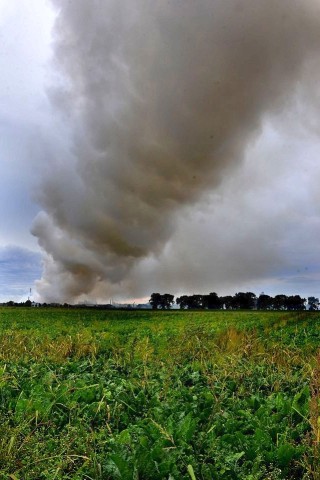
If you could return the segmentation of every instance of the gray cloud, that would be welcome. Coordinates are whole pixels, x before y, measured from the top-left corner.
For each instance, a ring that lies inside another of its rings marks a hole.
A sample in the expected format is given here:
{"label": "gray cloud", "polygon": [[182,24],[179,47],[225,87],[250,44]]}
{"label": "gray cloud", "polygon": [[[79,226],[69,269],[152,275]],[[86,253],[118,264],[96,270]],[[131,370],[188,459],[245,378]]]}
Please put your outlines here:
{"label": "gray cloud", "polygon": [[[272,207],[256,214],[253,193],[263,194],[263,186],[251,189],[250,176],[257,181],[254,167],[239,169],[251,147],[262,132],[265,119],[284,117],[286,111],[303,111],[300,103],[310,97],[318,98],[310,78],[318,74],[318,55],[320,44],[320,7],[317,1],[235,0],[168,1],[128,0],[119,1],[54,0],[58,13],[54,40],[55,62],[64,80],[49,93],[54,106],[60,111],[62,121],[72,132],[72,146],[65,158],[58,158],[44,179],[38,197],[44,211],[35,221],[33,231],[47,255],[43,276],[37,285],[40,297],[51,300],[75,299],[82,294],[104,295],[120,288],[134,295],[145,292],[157,277],[159,285],[178,284],[190,289],[198,278],[197,286],[210,281],[227,285],[275,274],[275,264],[285,268],[289,260],[283,253],[286,226],[281,223],[284,213]],[[222,209],[215,211],[216,229],[193,230],[196,223],[179,220],[185,211],[196,216],[193,204],[200,210],[214,187],[217,193],[217,210],[224,192],[238,184],[244,171],[243,183],[253,195],[229,195],[231,200],[222,200]],[[250,212],[239,221],[239,202]],[[271,232],[275,232],[274,245],[262,239]],[[212,247],[203,247],[206,238],[211,238]],[[209,275],[208,263],[216,269],[216,273]],[[272,176],[272,171],[266,167],[267,175]]]}

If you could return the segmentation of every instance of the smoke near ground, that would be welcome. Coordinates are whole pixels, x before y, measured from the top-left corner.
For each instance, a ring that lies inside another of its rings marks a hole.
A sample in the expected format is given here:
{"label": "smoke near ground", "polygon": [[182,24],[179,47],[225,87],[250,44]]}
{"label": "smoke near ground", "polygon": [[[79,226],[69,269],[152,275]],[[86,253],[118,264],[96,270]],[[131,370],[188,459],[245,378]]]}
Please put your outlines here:
{"label": "smoke near ground", "polygon": [[[45,253],[43,278],[36,284],[40,297],[46,300],[70,301],[89,295],[99,298],[119,292],[123,295],[147,295],[151,286],[181,285],[186,287],[225,284],[232,278],[253,281],[263,273],[267,279],[271,265],[287,266],[282,254],[285,247],[273,248],[261,238],[281,223],[283,211],[274,208],[271,222],[270,211],[255,215],[255,198],[243,197],[232,190],[232,178],[241,178],[240,167],[256,180],[253,192],[264,190],[254,172],[255,163],[247,159],[271,118],[286,118],[290,129],[290,112],[311,112],[319,98],[315,87],[318,76],[320,37],[320,3],[312,0],[197,0],[121,0],[53,0],[57,15],[54,33],[54,66],[61,76],[49,91],[52,104],[68,137],[63,155],[61,148],[42,179],[37,198],[43,209],[34,222],[33,231]],[[201,227],[201,212],[209,201],[214,211],[215,228]],[[249,224],[245,227],[234,211],[242,200]],[[198,231],[190,231],[190,216],[200,218]],[[196,243],[204,255],[197,255],[198,266],[194,269],[193,256]],[[222,189],[227,185],[231,194],[222,201]],[[309,115],[310,129],[315,129],[313,110]],[[274,241],[282,243],[283,235],[280,227]],[[226,265],[227,252],[233,252],[234,258]],[[252,185],[244,180],[245,187],[249,192]],[[267,175],[271,173],[265,158]]]}

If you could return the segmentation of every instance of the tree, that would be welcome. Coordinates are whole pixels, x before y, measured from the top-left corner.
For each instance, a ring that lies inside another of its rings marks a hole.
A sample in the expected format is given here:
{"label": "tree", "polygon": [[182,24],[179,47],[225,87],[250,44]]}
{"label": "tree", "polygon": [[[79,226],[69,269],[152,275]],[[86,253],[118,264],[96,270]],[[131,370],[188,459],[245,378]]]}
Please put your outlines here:
{"label": "tree", "polygon": [[233,298],[233,307],[239,309],[252,309],[255,307],[256,303],[256,296],[254,293],[250,292],[239,292],[238,294],[237,292]]}
{"label": "tree", "polygon": [[200,309],[204,308],[203,305],[203,296],[199,294],[189,296],[187,295],[180,296],[182,297],[177,298],[176,302],[179,306],[180,304],[180,309]]}
{"label": "tree", "polygon": [[261,293],[257,301],[257,309],[260,310],[271,310],[273,307],[273,300],[274,300],[271,296]]}
{"label": "tree", "polygon": [[174,302],[174,295],[166,293],[166,294],[161,295],[160,308],[163,309],[170,309],[172,306]]}
{"label": "tree", "polygon": [[233,297],[230,295],[226,295],[228,296],[224,296],[220,297],[220,301],[221,301],[222,308],[224,307],[225,309],[229,310],[233,308]]}
{"label": "tree", "polygon": [[274,303],[273,301],[274,309],[277,310],[285,310],[287,307],[287,296],[283,294],[279,294],[274,297]]}
{"label": "tree", "polygon": [[160,293],[152,293],[149,302],[151,305],[153,310],[157,310],[161,303],[161,297]]}
{"label": "tree", "polygon": [[311,311],[317,311],[319,307],[319,298],[313,297],[308,297],[308,310]]}
{"label": "tree", "polygon": [[174,302],[174,296],[168,293],[164,294],[156,293],[152,293],[149,302],[154,310],[159,309],[157,308],[166,309],[170,309],[172,305]]}
{"label": "tree", "polygon": [[176,304],[180,306],[180,309],[184,309],[188,308],[189,296],[185,295],[182,296],[177,298],[176,300]]}
{"label": "tree", "polygon": [[306,299],[304,298],[302,298],[298,295],[287,296],[286,304],[287,310],[305,310],[306,307],[305,306]]}
{"label": "tree", "polygon": [[202,309],[203,307],[203,296],[199,294],[195,294],[189,297],[189,304],[188,308],[191,309]]}
{"label": "tree", "polygon": [[222,303],[221,298],[218,297],[217,293],[213,292],[208,295],[204,295],[203,298],[203,307],[209,309],[221,309],[222,307]]}

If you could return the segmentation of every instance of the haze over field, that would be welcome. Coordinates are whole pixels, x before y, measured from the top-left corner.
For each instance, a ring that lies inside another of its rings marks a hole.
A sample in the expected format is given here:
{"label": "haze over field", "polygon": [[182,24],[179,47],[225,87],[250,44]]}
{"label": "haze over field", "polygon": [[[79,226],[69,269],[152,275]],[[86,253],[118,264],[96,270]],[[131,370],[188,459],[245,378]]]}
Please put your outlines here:
{"label": "haze over field", "polygon": [[[0,115],[5,141],[0,146],[0,160],[4,170],[3,185],[10,185],[1,207],[4,228],[0,240],[6,251],[16,245],[37,251],[37,246],[28,238],[26,223],[36,214],[32,229],[43,254],[43,273],[36,285],[39,298],[48,301],[75,301],[82,298],[103,300],[115,295],[123,298],[147,296],[152,291],[232,293],[241,290],[319,295],[320,263],[319,168],[319,90],[320,2],[315,0],[229,0],[170,1],[130,0],[115,1],[55,0],[37,10],[38,2],[3,2],[1,21],[6,28],[6,39],[15,31],[15,50],[9,43],[1,48],[9,53],[2,68],[7,66]],[[18,86],[22,69],[26,80],[25,93],[27,105],[19,101]],[[13,206],[9,221],[6,214],[9,197],[16,198],[19,193],[22,199]],[[19,17],[28,37],[18,36]],[[34,68],[27,72],[27,57],[34,60]],[[30,193],[34,201],[24,201]],[[14,139],[19,138],[19,153]]]}

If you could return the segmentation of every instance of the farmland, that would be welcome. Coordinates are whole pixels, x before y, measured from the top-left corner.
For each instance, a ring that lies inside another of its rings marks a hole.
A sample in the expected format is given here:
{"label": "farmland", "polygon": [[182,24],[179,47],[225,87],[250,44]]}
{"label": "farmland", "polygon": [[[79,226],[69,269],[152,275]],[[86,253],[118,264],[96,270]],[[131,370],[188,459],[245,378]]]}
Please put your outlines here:
{"label": "farmland", "polygon": [[320,314],[316,312],[172,311],[101,311],[90,309],[60,309],[10,308],[0,308],[0,479],[24,480],[49,479],[123,479],[127,480],[222,479],[320,479],[320,462]]}

